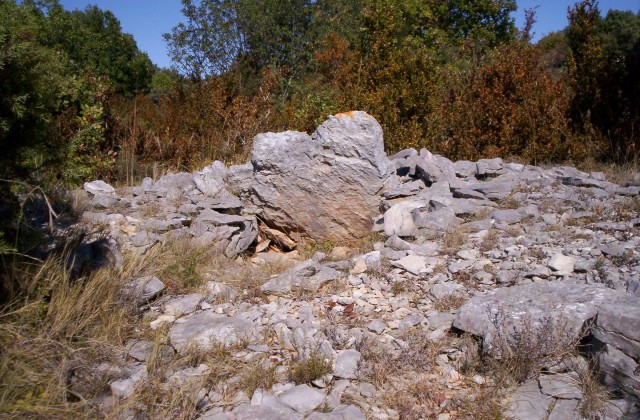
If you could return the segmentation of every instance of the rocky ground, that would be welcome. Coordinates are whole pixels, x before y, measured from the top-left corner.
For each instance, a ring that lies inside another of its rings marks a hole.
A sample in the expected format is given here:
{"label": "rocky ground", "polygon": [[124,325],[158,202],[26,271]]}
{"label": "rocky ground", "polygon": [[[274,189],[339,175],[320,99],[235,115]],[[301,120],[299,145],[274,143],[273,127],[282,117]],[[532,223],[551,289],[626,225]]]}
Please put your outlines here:
{"label": "rocky ground", "polygon": [[94,373],[109,374],[109,390],[94,402],[122,417],[143,415],[149,406],[144,390],[179,395],[185,410],[202,419],[514,418],[525,419],[638,418],[640,391],[640,174],[630,174],[624,186],[609,182],[603,173],[585,173],[569,166],[540,167],[506,162],[500,159],[453,162],[424,150],[407,150],[388,158],[384,153],[381,128],[371,116],[356,112],[330,117],[312,136],[291,132],[256,136],[251,163],[227,168],[219,162],[193,174],[172,174],[118,191],[100,180],[84,185],[90,208],[83,215],[83,225],[102,232],[105,239],[86,246],[76,265],[105,261],[118,265],[129,254],[147,254],[169,242],[185,253],[204,248],[222,256],[202,280],[178,289],[161,277],[132,278],[127,290],[140,304],[139,338],[129,340],[119,362],[92,367]]}

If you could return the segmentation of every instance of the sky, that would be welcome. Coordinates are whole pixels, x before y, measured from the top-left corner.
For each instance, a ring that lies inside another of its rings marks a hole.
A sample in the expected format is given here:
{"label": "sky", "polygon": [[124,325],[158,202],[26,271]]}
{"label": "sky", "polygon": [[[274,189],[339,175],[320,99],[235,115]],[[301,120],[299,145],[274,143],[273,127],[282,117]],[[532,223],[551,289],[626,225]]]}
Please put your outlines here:
{"label": "sky", "polygon": [[[180,0],[60,0],[61,4],[68,10],[83,9],[88,5],[96,5],[105,10],[111,10],[120,21],[124,32],[132,34],[141,50],[147,52],[152,61],[160,67],[170,67],[171,62],[167,54],[167,49],[162,34],[168,32],[183,19]],[[522,27],[524,22],[524,10],[538,6],[536,11],[537,21],[533,29],[534,35],[534,42],[551,32],[563,29],[567,24],[567,7],[574,4],[577,0],[517,0],[518,10],[515,15],[517,27]],[[640,9],[640,0],[600,0],[599,5],[603,17],[609,9],[630,10],[637,13]]]}

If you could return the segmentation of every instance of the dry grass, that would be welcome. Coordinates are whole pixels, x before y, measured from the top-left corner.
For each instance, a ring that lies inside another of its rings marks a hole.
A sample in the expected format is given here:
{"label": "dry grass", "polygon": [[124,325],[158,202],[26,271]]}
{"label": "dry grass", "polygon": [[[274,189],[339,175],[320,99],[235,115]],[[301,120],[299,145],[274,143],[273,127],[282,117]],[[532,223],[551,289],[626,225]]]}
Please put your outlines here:
{"label": "dry grass", "polygon": [[638,160],[631,160],[627,163],[605,163],[592,160],[586,160],[579,163],[577,168],[586,172],[604,172],[606,180],[622,186],[633,179],[636,173],[640,172],[640,164]]}
{"label": "dry grass", "polygon": [[446,254],[452,255],[456,253],[460,250],[462,246],[468,239],[469,230],[462,227],[458,227],[448,232],[442,237],[442,252]]}
{"label": "dry grass", "polygon": [[512,195],[498,201],[500,208],[507,209],[517,209],[521,207],[521,201],[516,198]]}
{"label": "dry grass", "polygon": [[[169,292],[194,292],[209,278],[233,286],[240,290],[242,299],[253,300],[262,298],[259,288],[270,276],[287,268],[287,264],[272,262],[256,268],[251,263],[238,263],[207,249],[196,248],[185,242],[174,242],[151,248],[144,256],[134,254],[126,255],[123,270],[102,269],[77,278],[65,267],[66,255],[53,257],[44,262],[8,260],[15,299],[3,307],[0,317],[0,416],[11,418],[37,417],[56,418],[83,417],[98,418],[97,410],[87,401],[109,390],[108,383],[116,379],[94,369],[102,361],[116,366],[122,363],[123,343],[128,339],[147,335],[136,304],[122,292],[124,284],[132,279],[146,275],[157,275],[167,286]],[[267,387],[274,379],[274,369],[265,364],[235,360],[231,356],[236,349],[214,347],[204,352],[195,350],[183,356],[168,356],[161,350],[168,340],[164,331],[160,330],[147,337],[155,341],[155,348],[147,365],[149,376],[130,398],[117,404],[111,414],[125,413],[143,407],[144,413],[154,418],[188,418],[195,408],[192,392],[168,392],[165,375],[172,370],[206,364],[213,372],[206,377],[207,384],[220,383],[238,375],[234,390],[252,391],[257,387]]]}
{"label": "dry grass", "polygon": [[66,256],[51,257],[43,263],[15,264],[12,276],[22,276],[13,280],[22,287],[21,299],[6,306],[0,317],[0,378],[0,412],[9,417],[45,417],[56,418],[86,414],[92,411],[86,400],[101,391],[107,380],[94,378],[86,389],[72,389],[69,379],[82,372],[88,366],[92,366],[104,361],[110,361],[118,354],[115,350],[131,333],[136,305],[120,292],[125,282],[143,272],[152,261],[132,256],[126,261],[122,274],[106,268],[80,278],[73,278],[65,264]]}
{"label": "dry grass", "polygon": [[397,338],[405,342],[402,350],[396,354],[390,353],[388,349],[376,340],[370,337],[361,340],[356,343],[356,349],[363,355],[359,371],[360,380],[371,382],[378,388],[382,387],[390,381],[392,377],[401,375],[411,370],[426,372],[433,366],[436,357],[444,344],[440,342],[434,342],[429,339],[425,330],[418,328],[412,328],[402,331]]}
{"label": "dry grass", "polygon": [[605,405],[610,398],[610,394],[606,387],[601,383],[597,374],[592,370],[588,368],[584,368],[578,371],[579,381],[579,385],[583,395],[579,408],[580,414],[587,419],[592,420],[596,420],[604,417]]}
{"label": "dry grass", "polygon": [[499,420],[503,418],[503,410],[504,412],[503,399],[506,391],[502,388],[491,386],[487,386],[477,385],[470,389],[468,394],[455,400],[455,404],[458,412],[458,418],[468,420]]}
{"label": "dry grass", "polygon": [[316,350],[311,353],[308,357],[301,357],[296,360],[293,360],[289,366],[288,375],[289,380],[297,384],[302,384],[309,383],[324,376],[324,375],[332,372],[332,364],[320,351]]}
{"label": "dry grass", "polygon": [[398,412],[399,418],[405,420],[418,420],[433,417],[433,407],[437,405],[437,401],[439,394],[435,385],[426,380],[418,380],[406,386],[399,386],[399,388],[385,395],[384,399],[387,404]]}
{"label": "dry grass", "polygon": [[441,312],[444,311],[456,310],[460,308],[468,299],[468,298],[461,293],[454,293],[446,295],[442,298],[435,301],[434,304],[434,309]]}
{"label": "dry grass", "polygon": [[496,248],[498,244],[499,235],[497,229],[489,229],[486,236],[483,239],[479,247],[481,252],[487,252],[492,250]]}
{"label": "dry grass", "polygon": [[615,219],[622,221],[626,221],[630,220],[634,218],[640,217],[640,197],[635,197],[633,198],[624,198],[621,202],[614,204],[614,211]]}
{"label": "dry grass", "polygon": [[507,327],[506,317],[503,313],[499,312],[491,316],[491,321],[496,328],[495,336],[492,342],[492,346],[485,360],[494,377],[498,378],[498,382],[503,381],[510,383],[521,383],[537,375],[545,368],[557,363],[565,357],[576,353],[581,337],[571,330],[570,326],[551,317],[546,317],[536,322],[528,318],[521,321],[519,329]]}

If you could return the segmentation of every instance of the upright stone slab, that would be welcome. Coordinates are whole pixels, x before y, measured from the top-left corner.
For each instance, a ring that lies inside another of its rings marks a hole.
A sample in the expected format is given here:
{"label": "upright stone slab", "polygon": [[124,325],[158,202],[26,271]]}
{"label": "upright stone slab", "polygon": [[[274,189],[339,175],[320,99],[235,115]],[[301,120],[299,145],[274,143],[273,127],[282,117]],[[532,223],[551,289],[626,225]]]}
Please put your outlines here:
{"label": "upright stone slab", "polygon": [[384,152],[382,129],[376,120],[364,112],[356,111],[330,116],[311,137],[304,133],[290,131],[278,134],[272,133],[259,134],[254,140],[251,162],[251,174],[246,166],[241,169],[230,168],[230,175],[227,180],[232,190],[238,192],[247,208],[253,208],[267,225],[282,231],[293,237],[298,236],[319,240],[330,239],[343,241],[366,237],[370,232],[373,224],[372,219],[378,215],[380,198],[384,184],[393,172],[393,165]]}

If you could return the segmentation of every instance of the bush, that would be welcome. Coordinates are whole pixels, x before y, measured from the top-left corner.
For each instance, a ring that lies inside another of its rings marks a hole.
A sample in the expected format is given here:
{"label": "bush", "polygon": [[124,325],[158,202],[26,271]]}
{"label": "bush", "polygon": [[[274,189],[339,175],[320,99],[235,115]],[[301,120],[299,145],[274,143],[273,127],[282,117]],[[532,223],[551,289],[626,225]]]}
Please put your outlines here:
{"label": "bush", "polygon": [[505,157],[520,157],[533,162],[565,160],[571,158],[582,158],[586,151],[583,144],[578,144],[571,131],[570,122],[567,117],[572,94],[565,81],[554,77],[545,69],[539,53],[533,46],[522,42],[517,42],[497,48],[461,70],[449,68],[444,78],[446,82],[440,94],[440,106],[435,109],[428,146],[452,159],[465,159],[476,160],[480,158]]}

